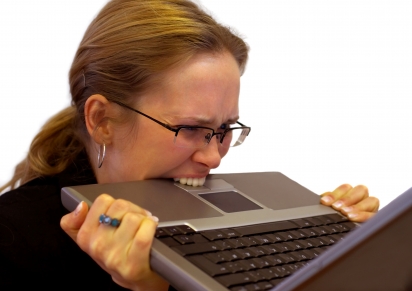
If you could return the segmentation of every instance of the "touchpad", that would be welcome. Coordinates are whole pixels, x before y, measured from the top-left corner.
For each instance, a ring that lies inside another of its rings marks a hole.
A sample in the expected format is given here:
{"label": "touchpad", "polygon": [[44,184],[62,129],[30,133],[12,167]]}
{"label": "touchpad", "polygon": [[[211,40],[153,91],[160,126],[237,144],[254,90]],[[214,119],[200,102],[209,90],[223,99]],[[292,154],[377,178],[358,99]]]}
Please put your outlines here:
{"label": "touchpad", "polygon": [[211,193],[203,194],[199,194],[200,197],[206,200],[214,205],[223,211],[228,213],[246,211],[250,210],[263,209],[261,207],[245,197],[238,193],[234,191],[229,191],[225,192]]}

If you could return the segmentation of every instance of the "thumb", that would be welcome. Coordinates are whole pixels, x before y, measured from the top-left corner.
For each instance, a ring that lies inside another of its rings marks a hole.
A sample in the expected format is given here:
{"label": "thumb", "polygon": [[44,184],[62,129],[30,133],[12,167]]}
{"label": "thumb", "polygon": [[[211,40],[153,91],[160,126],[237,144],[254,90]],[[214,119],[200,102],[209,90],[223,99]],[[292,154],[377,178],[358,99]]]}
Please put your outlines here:
{"label": "thumb", "polygon": [[60,225],[63,230],[75,241],[77,240],[77,234],[79,230],[84,222],[88,212],[88,204],[83,201],[78,204],[78,205],[74,211],[63,216],[60,222]]}

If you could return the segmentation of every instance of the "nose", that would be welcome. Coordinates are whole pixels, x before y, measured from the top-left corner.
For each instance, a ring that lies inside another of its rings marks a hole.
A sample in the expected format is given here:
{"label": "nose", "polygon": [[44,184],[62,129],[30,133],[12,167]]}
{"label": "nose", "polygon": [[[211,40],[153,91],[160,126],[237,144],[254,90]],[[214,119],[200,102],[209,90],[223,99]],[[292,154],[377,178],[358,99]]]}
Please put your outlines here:
{"label": "nose", "polygon": [[208,144],[206,146],[199,149],[193,154],[192,158],[195,162],[203,164],[209,168],[212,169],[217,168],[220,164],[221,160],[225,153],[222,152],[222,147],[218,144],[219,140],[215,138],[212,138]]}

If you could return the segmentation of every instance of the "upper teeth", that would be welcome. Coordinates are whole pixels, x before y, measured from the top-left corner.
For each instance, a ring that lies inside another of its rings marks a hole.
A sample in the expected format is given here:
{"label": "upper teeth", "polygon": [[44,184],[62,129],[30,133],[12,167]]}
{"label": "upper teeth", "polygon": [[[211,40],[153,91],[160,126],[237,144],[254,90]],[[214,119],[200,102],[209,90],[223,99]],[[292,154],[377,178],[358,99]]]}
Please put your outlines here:
{"label": "upper teeth", "polygon": [[206,177],[200,178],[189,178],[183,177],[181,178],[174,178],[174,181],[178,182],[179,180],[180,184],[187,185],[195,187],[199,186],[203,186],[203,185],[205,181]]}

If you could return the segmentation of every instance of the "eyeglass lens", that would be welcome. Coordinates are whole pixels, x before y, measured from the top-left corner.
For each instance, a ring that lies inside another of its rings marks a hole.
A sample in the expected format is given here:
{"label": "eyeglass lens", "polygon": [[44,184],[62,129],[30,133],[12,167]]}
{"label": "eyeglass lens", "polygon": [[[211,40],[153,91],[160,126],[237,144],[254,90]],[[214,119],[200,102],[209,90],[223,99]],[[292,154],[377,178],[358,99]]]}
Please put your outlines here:
{"label": "eyeglass lens", "polygon": [[[203,147],[208,144],[213,134],[212,130],[204,128],[181,128],[175,137],[175,145],[179,147],[194,148],[199,148]],[[248,133],[248,129],[236,128],[231,130],[226,133],[220,146],[227,148],[237,146],[243,143]],[[220,143],[221,135],[223,134],[217,134],[216,137]]]}

